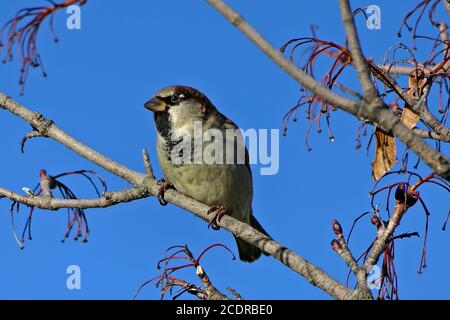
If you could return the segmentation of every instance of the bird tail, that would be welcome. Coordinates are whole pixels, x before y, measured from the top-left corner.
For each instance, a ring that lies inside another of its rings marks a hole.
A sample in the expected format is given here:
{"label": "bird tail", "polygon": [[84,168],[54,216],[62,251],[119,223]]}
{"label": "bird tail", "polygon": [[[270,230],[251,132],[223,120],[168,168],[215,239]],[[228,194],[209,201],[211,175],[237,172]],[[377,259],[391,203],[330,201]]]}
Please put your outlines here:
{"label": "bird tail", "polygon": [[[239,238],[235,237],[237,244],[240,260],[247,262],[253,262],[257,260],[261,255],[262,251],[258,248]],[[256,219],[252,213],[250,216],[250,225],[257,230],[269,237],[270,237],[261,225]]]}

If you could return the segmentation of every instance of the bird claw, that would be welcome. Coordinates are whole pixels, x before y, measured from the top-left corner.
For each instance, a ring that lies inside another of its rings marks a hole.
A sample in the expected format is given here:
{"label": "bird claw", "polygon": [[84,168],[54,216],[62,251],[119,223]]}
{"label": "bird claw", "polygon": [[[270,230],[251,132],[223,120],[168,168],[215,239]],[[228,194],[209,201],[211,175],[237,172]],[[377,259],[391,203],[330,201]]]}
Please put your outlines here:
{"label": "bird claw", "polygon": [[158,182],[158,184],[161,184],[158,194],[158,199],[160,203],[162,206],[166,206],[168,203],[164,198],[164,194],[166,190],[170,189],[174,189],[174,185],[170,182],[166,180],[163,178],[161,178]]}
{"label": "bird claw", "polygon": [[221,219],[226,213],[226,209],[222,206],[212,206],[207,212],[208,215],[212,213],[214,213],[214,214],[208,225],[208,229],[210,227],[214,230],[219,230],[220,228],[218,225],[218,224],[221,220]]}

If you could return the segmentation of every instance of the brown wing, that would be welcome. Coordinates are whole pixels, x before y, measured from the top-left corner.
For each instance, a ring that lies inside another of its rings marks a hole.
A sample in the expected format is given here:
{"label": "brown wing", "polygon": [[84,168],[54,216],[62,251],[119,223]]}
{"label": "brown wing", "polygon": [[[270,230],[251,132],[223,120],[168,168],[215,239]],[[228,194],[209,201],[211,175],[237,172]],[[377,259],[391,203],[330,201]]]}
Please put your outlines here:
{"label": "brown wing", "polygon": [[[240,128],[231,120],[227,118],[222,114],[219,113],[220,115],[223,119],[224,126],[228,129],[232,129],[236,130]],[[249,154],[246,145],[245,148],[245,158],[244,162],[250,173],[251,175],[251,171],[249,158]]]}

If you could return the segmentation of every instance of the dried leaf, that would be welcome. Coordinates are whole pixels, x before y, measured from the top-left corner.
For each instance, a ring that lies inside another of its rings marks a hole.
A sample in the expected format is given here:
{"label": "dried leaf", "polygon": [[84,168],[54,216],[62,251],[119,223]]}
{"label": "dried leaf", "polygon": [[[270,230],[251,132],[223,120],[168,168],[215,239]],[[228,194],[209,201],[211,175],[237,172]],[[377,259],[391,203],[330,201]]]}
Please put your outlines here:
{"label": "dried leaf", "polygon": [[416,114],[412,111],[409,109],[405,107],[402,113],[401,120],[405,126],[411,129],[415,127],[420,118],[420,116]]}
{"label": "dried leaf", "polygon": [[397,161],[396,156],[396,145],[395,140],[393,136],[389,135],[378,129],[375,130],[376,143],[375,159],[372,163],[372,178],[377,181],[387,172],[394,166]]}

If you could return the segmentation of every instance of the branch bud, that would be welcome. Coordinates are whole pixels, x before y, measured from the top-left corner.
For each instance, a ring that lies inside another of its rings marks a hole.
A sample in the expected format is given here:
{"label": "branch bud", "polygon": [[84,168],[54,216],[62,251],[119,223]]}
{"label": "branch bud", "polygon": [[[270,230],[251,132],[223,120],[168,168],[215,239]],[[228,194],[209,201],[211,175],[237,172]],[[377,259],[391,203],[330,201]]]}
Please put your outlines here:
{"label": "branch bud", "polygon": [[334,218],[332,222],[332,226],[333,232],[334,232],[336,236],[341,236],[343,233],[342,228],[338,221],[335,219]]}
{"label": "branch bud", "polygon": [[373,215],[372,215],[370,219],[371,223],[375,226],[377,227],[377,229],[381,226],[381,222],[379,218],[377,217],[379,216]]}
{"label": "branch bud", "polygon": [[418,200],[419,196],[419,193],[417,192],[413,192],[409,194],[408,194],[406,206],[407,204],[407,207],[411,207],[415,205],[415,204]]}
{"label": "branch bud", "polygon": [[332,250],[333,250],[338,253],[338,252],[342,250],[341,246],[338,240],[334,239],[331,242],[331,246]]}
{"label": "branch bud", "polygon": [[405,189],[405,185],[404,184],[400,184],[397,188],[395,192],[395,199],[399,202],[405,203],[405,196],[406,198],[406,205],[408,208],[414,206],[417,201],[419,197],[419,193],[415,191],[411,192],[409,192]]}
{"label": "branch bud", "polygon": [[396,189],[395,194],[395,199],[400,202],[404,202],[405,200],[406,193],[405,186],[404,184],[400,184]]}

